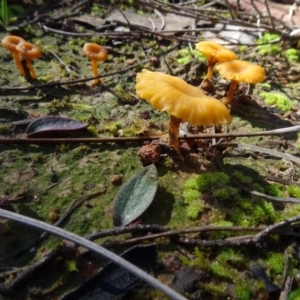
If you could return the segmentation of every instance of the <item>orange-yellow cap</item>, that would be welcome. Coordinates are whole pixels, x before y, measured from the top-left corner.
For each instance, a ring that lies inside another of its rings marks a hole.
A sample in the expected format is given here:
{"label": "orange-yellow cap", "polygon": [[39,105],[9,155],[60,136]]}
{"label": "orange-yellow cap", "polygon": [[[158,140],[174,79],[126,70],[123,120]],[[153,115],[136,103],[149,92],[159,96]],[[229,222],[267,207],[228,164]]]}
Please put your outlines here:
{"label": "orange-yellow cap", "polygon": [[213,42],[205,41],[201,41],[203,42],[200,42],[195,45],[197,50],[202,53],[206,57],[209,62],[214,63],[219,63],[227,61],[235,60],[237,58],[236,54],[232,51],[223,46]]}
{"label": "orange-yellow cap", "polygon": [[16,48],[16,49],[20,55],[24,58],[29,59],[40,58],[42,54],[39,48],[35,45],[25,41],[20,43],[19,43]]}
{"label": "orange-yellow cap", "polygon": [[142,72],[137,74],[136,81],[136,93],[140,98],[145,99],[151,103],[153,107],[162,111],[166,111],[167,113],[193,125],[197,125],[210,126],[220,124],[227,124],[231,122],[232,118],[226,106],[221,101],[207,96],[197,88],[188,84],[180,78],[157,72],[152,72],[144,69]]}
{"label": "orange-yellow cap", "polygon": [[252,83],[253,84],[258,83],[264,80],[265,76],[265,71],[262,67],[252,63],[245,61],[237,60],[234,60],[226,62],[217,65],[216,68],[220,74],[220,76],[228,80],[232,80],[240,82],[248,83]]}
{"label": "orange-yellow cap", "polygon": [[104,61],[106,60],[108,55],[107,50],[103,47],[97,44],[93,43],[86,43],[83,48],[83,52],[89,59],[97,61]]}

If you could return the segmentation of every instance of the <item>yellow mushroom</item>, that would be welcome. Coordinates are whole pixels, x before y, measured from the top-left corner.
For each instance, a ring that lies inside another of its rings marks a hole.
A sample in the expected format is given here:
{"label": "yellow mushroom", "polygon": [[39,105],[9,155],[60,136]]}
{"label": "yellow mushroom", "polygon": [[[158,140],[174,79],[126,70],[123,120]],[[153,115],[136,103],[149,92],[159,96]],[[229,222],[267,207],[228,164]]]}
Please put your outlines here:
{"label": "yellow mushroom", "polygon": [[245,61],[235,60],[225,62],[217,65],[216,67],[221,77],[231,81],[226,95],[222,100],[225,104],[229,104],[232,100],[234,93],[240,82],[253,84],[258,83],[264,80],[265,76],[265,71],[262,67],[252,63]]}
{"label": "yellow mushroom", "polygon": [[21,63],[21,62],[18,51],[17,52],[16,48],[21,42],[25,42],[26,41],[22,38],[18,36],[13,36],[9,35],[9,36],[4,37],[1,42],[2,46],[6,49],[11,52],[16,65],[19,70],[21,76],[25,76],[25,72]]}
{"label": "yellow mushroom", "polygon": [[[107,51],[104,47],[94,43],[85,43],[83,49],[83,53],[90,59],[92,63],[92,68],[93,74],[96,78],[98,75],[98,69],[97,67],[98,61],[104,61],[107,59],[108,55]],[[100,80],[97,78],[93,80],[92,85],[96,85],[96,84],[100,83]]]}
{"label": "yellow mushroom", "polygon": [[153,107],[161,111],[165,111],[170,115],[169,130],[170,144],[177,149],[179,148],[179,144],[178,135],[180,122],[183,121],[190,123],[192,125],[197,125],[210,126],[220,124],[228,124],[231,122],[232,118],[227,108],[221,101],[207,96],[197,88],[188,84],[180,78],[157,72],[152,72],[144,69],[142,72],[137,74],[136,81],[136,92],[139,97],[146,100],[151,103]]}
{"label": "yellow mushroom", "polygon": [[237,58],[236,54],[232,51],[223,46],[213,42],[205,41],[204,41],[197,43],[195,46],[197,50],[203,54],[206,58],[208,62],[208,69],[206,77],[207,79],[211,79],[213,74],[214,67],[217,63],[221,63],[227,61],[235,60]]}
{"label": "yellow mushroom", "polygon": [[39,48],[35,45],[25,41],[20,43],[16,46],[16,51],[18,52],[20,56],[26,60],[26,63],[32,79],[36,79],[36,73],[32,65],[32,59],[35,59],[40,58],[42,54]]}

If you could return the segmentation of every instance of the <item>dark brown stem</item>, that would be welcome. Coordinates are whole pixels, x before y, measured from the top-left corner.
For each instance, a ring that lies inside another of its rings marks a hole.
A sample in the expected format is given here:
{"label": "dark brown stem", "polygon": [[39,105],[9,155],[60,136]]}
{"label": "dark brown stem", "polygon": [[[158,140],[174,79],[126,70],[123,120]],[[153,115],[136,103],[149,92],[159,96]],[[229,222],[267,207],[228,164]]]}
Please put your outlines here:
{"label": "dark brown stem", "polygon": [[238,86],[239,82],[234,80],[232,80],[230,84],[226,95],[222,100],[224,104],[229,104],[231,102],[235,91]]}
{"label": "dark brown stem", "polygon": [[170,145],[177,149],[179,149],[179,141],[178,137],[179,133],[179,127],[182,120],[176,117],[171,115],[170,117],[169,126],[169,131]]}

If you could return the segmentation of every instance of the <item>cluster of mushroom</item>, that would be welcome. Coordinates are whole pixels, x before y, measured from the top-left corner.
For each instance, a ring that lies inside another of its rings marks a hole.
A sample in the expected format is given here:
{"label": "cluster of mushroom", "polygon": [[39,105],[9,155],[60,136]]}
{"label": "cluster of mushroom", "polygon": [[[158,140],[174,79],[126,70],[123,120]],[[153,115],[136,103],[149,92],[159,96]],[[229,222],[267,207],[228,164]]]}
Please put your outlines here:
{"label": "cluster of mushroom", "polygon": [[32,59],[39,58],[41,57],[41,52],[39,48],[37,46],[26,41],[22,38],[17,36],[6,36],[6,37],[2,39],[1,43],[4,48],[11,52],[16,65],[19,70],[21,76],[25,77],[25,71],[21,62],[21,58],[25,59],[30,75],[32,79],[36,79],[36,74],[34,69],[32,65]]}
{"label": "cluster of mushroom", "polygon": [[[22,38],[17,36],[13,36],[9,35],[2,39],[1,43],[4,48],[11,52],[16,65],[19,70],[21,76],[25,77],[25,71],[21,62],[21,58],[25,59],[30,75],[32,79],[36,79],[36,74],[32,64],[31,60],[36,58],[40,58],[42,54],[40,50],[37,46],[26,41]],[[92,64],[93,76],[98,77],[98,72],[97,65],[98,61],[105,61],[108,55],[107,50],[103,47],[97,44],[93,43],[86,43],[83,48],[83,53],[91,60]],[[97,77],[92,83],[94,85],[100,83],[100,81]]]}
{"label": "cluster of mushroom", "polygon": [[139,97],[148,101],[158,110],[165,111],[170,115],[169,126],[169,133],[170,145],[179,150],[179,142],[178,138],[179,132],[179,127],[182,120],[192,125],[196,125],[209,126],[221,124],[228,124],[231,122],[232,118],[227,107],[220,101],[206,95],[198,88],[188,84],[183,80],[177,77],[168,75],[160,72],[152,72],[145,69],[142,72],[137,74],[136,81],[136,92]]}
{"label": "cluster of mushroom", "polygon": [[236,54],[230,50],[225,47],[213,42],[203,41],[196,44],[196,49],[202,53],[206,57],[208,61],[208,70],[206,78],[210,80],[212,76],[215,65],[221,77],[231,81],[227,92],[225,96],[222,100],[225,105],[229,104],[232,100],[234,93],[238,86],[240,82],[252,84],[258,83],[264,80],[265,76],[265,72],[263,68],[255,64],[245,61],[238,60]]}
{"label": "cluster of mushroom", "polygon": [[221,101],[206,95],[198,88],[188,84],[180,78],[157,72],[152,72],[144,69],[142,72],[137,74],[136,81],[136,92],[139,97],[148,101],[152,104],[154,108],[165,111],[170,115],[169,128],[169,133],[170,145],[179,150],[179,127],[182,120],[192,125],[212,126],[214,125],[229,124],[232,118],[226,105],[230,103],[232,99],[239,82],[256,83],[261,82],[265,77],[265,72],[263,68],[249,62],[237,60],[236,54],[230,50],[218,44],[204,41],[196,44],[196,49],[204,54],[208,61],[208,70],[206,78],[211,79],[215,65],[221,76],[228,80],[231,80],[227,93]]}

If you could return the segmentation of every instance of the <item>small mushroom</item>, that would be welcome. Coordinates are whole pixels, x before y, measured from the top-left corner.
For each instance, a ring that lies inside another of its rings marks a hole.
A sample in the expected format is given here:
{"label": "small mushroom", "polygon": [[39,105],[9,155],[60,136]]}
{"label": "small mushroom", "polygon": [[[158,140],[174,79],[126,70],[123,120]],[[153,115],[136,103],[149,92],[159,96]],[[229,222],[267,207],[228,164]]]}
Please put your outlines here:
{"label": "small mushroom", "polygon": [[25,72],[21,63],[18,51],[17,52],[16,48],[21,42],[25,42],[25,40],[23,38],[16,36],[9,35],[2,39],[1,43],[4,48],[11,52],[16,65],[20,72],[21,76],[25,76]]}
{"label": "small mushroom", "polygon": [[253,84],[258,83],[264,80],[265,76],[265,71],[262,67],[252,63],[244,61],[236,60],[225,62],[217,65],[216,69],[217,69],[221,77],[231,81],[226,95],[222,100],[224,104],[229,104],[232,100],[234,93],[240,82]]}
{"label": "small mushroom", "polygon": [[34,69],[32,65],[32,59],[40,58],[42,54],[41,53],[40,49],[35,45],[25,41],[20,43],[16,46],[16,49],[21,57],[25,59],[28,68],[32,79],[36,79],[36,74]]}
{"label": "small mushroom", "polygon": [[179,149],[179,141],[178,139],[180,121],[184,121],[194,125],[210,126],[220,124],[227,124],[231,122],[232,118],[226,106],[219,100],[207,96],[197,88],[188,84],[180,78],[157,72],[152,72],[144,69],[142,72],[137,74],[136,81],[136,93],[140,98],[145,99],[151,103],[153,107],[162,111],[166,111],[170,115],[169,128],[169,133],[170,143],[174,148]]}
{"label": "small mushroom", "polygon": [[[83,48],[83,52],[92,62],[92,66],[93,74],[96,78],[98,75],[98,69],[97,67],[98,61],[104,61],[107,59],[108,55],[107,51],[104,47],[94,43],[86,43]],[[100,83],[100,82],[99,78],[97,78],[93,80],[92,85],[96,85],[96,84]]]}
{"label": "small mushroom", "polygon": [[213,42],[205,41],[203,41],[196,44],[196,49],[200,52],[207,58],[208,62],[208,69],[206,77],[207,79],[211,79],[213,74],[214,67],[217,63],[221,63],[227,61],[235,60],[237,58],[236,54],[232,51],[223,46]]}

